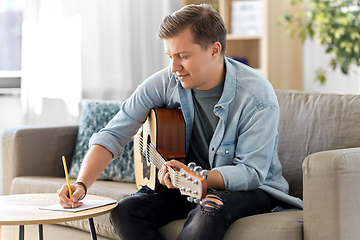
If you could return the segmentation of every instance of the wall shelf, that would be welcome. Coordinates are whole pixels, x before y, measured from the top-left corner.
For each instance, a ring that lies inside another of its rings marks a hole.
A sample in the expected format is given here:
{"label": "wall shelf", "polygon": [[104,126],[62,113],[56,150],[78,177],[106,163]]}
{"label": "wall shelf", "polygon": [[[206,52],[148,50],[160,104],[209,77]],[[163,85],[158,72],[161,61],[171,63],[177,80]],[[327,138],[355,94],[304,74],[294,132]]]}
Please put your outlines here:
{"label": "wall shelf", "polygon": [[228,34],[227,36],[227,40],[260,40],[262,37],[262,35],[255,35],[243,36],[231,34]]}

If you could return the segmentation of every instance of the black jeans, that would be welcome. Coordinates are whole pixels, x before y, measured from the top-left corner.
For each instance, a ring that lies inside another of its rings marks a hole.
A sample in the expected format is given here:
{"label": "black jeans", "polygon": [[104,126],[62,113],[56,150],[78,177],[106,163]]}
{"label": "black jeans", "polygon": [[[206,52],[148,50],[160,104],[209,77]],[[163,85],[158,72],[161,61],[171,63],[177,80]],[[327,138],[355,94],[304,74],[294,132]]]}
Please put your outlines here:
{"label": "black jeans", "polygon": [[121,240],[153,239],[159,240],[163,238],[158,230],[158,228],[172,221],[182,219],[186,219],[184,226],[178,238],[186,240],[218,239],[222,239],[230,225],[238,219],[252,215],[270,212],[275,207],[277,202],[264,191],[260,189],[249,191],[238,191],[234,192],[225,190],[218,191],[212,190],[207,193],[205,204],[201,205],[186,201],[186,196],[181,195],[177,189],[172,189],[154,193],[149,187],[144,187],[135,194],[120,201],[117,207],[111,212],[110,219],[116,232],[119,236]]}

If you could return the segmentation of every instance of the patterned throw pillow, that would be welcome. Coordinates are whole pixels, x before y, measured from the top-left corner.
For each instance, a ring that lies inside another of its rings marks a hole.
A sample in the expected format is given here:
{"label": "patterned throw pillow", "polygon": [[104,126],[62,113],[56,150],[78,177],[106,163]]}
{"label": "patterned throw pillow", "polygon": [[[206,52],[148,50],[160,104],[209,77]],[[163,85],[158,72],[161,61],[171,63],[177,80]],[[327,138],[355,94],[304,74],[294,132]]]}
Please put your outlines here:
{"label": "patterned throw pillow", "polygon": [[[91,136],[106,126],[106,125],[120,109],[121,103],[113,101],[106,101],[84,100],[82,102],[82,112],[75,149],[69,173],[69,178],[77,178],[82,161],[89,148],[88,144]],[[133,141],[131,140],[124,148],[124,154],[113,160],[107,167],[98,179],[103,179],[126,182],[135,182],[134,171],[133,148]]]}

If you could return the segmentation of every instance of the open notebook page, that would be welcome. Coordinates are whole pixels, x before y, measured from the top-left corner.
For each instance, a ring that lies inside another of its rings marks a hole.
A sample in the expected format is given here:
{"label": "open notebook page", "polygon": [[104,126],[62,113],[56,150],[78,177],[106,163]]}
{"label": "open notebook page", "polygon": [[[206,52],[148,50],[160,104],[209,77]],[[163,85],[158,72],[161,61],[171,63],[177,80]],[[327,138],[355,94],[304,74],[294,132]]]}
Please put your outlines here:
{"label": "open notebook page", "polygon": [[59,204],[57,204],[45,207],[41,207],[38,209],[45,210],[61,211],[70,212],[77,212],[85,210],[99,207],[112,204],[117,202],[114,200],[98,200],[84,199],[85,200],[82,200],[83,204],[81,207],[75,208],[64,208]]}

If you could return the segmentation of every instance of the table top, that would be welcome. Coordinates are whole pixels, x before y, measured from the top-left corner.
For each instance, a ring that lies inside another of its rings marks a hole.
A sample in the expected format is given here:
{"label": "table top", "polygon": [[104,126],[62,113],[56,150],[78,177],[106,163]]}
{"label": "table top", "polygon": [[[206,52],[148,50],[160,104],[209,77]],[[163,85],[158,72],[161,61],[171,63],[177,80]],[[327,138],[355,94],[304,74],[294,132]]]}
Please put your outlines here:
{"label": "table top", "polygon": [[[91,218],[111,212],[117,205],[117,203],[78,212],[66,212],[60,211],[40,210],[39,207],[45,207],[59,203],[57,194],[53,193],[42,193],[38,194],[24,194],[6,195],[0,196],[0,225],[20,225],[43,224],[47,224],[78,220]],[[104,200],[113,200],[109,198],[92,195],[87,195],[85,199]]]}

